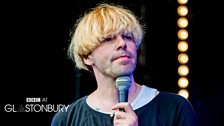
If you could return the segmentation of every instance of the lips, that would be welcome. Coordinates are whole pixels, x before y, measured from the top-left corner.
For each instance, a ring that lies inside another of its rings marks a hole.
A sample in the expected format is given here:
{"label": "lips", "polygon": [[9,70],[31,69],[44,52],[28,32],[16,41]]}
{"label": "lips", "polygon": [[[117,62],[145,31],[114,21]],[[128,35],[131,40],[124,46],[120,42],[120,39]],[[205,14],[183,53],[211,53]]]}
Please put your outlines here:
{"label": "lips", "polygon": [[124,55],[126,56],[121,56],[116,59],[124,58],[128,58],[129,59],[131,57]]}
{"label": "lips", "polygon": [[124,55],[119,55],[112,58],[112,61],[119,59],[130,59],[130,56],[126,54]]}

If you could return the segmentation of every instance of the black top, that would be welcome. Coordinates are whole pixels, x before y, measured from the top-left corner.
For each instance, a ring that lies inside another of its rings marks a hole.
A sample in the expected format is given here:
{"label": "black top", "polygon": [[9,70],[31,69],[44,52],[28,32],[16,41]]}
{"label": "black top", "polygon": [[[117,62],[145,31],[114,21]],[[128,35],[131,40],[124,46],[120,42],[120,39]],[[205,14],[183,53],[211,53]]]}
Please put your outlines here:
{"label": "black top", "polygon": [[[193,109],[189,101],[183,97],[173,93],[164,92],[160,92],[154,99],[145,105],[135,110],[135,112],[138,117],[139,126],[194,126],[194,117],[195,117]],[[113,119],[109,114],[105,114],[97,111],[89,107],[86,101],[87,96],[86,96],[82,98],[69,105],[68,110],[67,112],[57,112],[52,121],[51,126],[113,126]]]}

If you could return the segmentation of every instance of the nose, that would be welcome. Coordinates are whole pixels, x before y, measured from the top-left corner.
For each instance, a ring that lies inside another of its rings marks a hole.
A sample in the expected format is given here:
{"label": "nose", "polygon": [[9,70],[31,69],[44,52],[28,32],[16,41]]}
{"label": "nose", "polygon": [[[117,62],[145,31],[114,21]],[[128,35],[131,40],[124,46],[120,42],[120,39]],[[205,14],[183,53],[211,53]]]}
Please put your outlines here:
{"label": "nose", "polygon": [[116,42],[117,40],[116,44],[117,42],[117,50],[124,49],[128,48],[127,47],[127,44],[123,37],[121,36],[123,35],[118,35],[117,38]]}

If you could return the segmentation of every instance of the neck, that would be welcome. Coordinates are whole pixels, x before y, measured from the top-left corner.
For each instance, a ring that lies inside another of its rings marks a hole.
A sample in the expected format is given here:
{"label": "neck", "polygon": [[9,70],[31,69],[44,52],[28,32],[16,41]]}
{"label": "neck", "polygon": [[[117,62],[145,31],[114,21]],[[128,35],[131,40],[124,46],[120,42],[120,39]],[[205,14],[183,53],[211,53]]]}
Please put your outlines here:
{"label": "neck", "polygon": [[[96,90],[89,96],[87,100],[91,106],[95,108],[99,108],[101,112],[102,111],[107,112],[111,112],[111,108],[117,103],[118,103],[118,91],[116,87],[116,80],[114,79],[105,79],[105,78],[100,81],[98,80],[97,82],[98,86]],[[133,102],[139,91],[140,87],[141,86],[136,83],[135,84],[133,77],[131,77],[132,81],[132,82],[129,89],[128,100],[129,103]]]}
{"label": "neck", "polygon": [[[97,82],[97,88],[96,92],[103,98],[101,99],[109,100],[117,103],[118,101],[118,91],[116,85],[116,78],[111,78],[106,76],[105,78],[105,76],[101,78],[97,77],[96,76]],[[132,83],[130,84],[129,93],[129,98],[133,94],[137,87],[136,88],[136,84],[133,78],[133,75],[130,76]]]}

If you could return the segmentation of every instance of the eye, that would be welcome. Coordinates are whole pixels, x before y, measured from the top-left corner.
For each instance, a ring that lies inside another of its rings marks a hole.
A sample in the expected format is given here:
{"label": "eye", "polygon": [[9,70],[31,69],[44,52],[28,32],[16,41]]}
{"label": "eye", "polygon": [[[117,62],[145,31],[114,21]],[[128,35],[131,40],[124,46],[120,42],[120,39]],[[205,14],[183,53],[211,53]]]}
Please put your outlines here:
{"label": "eye", "polygon": [[128,41],[133,41],[133,37],[131,33],[127,33],[129,34],[124,34],[122,35],[123,39],[130,40]]}
{"label": "eye", "polygon": [[104,40],[104,42],[109,41],[113,40],[112,39],[111,37],[106,37],[108,38],[104,38],[103,42]]}
{"label": "eye", "polygon": [[108,36],[104,38],[103,37],[103,42],[109,42],[113,40],[114,39],[113,36]]}

